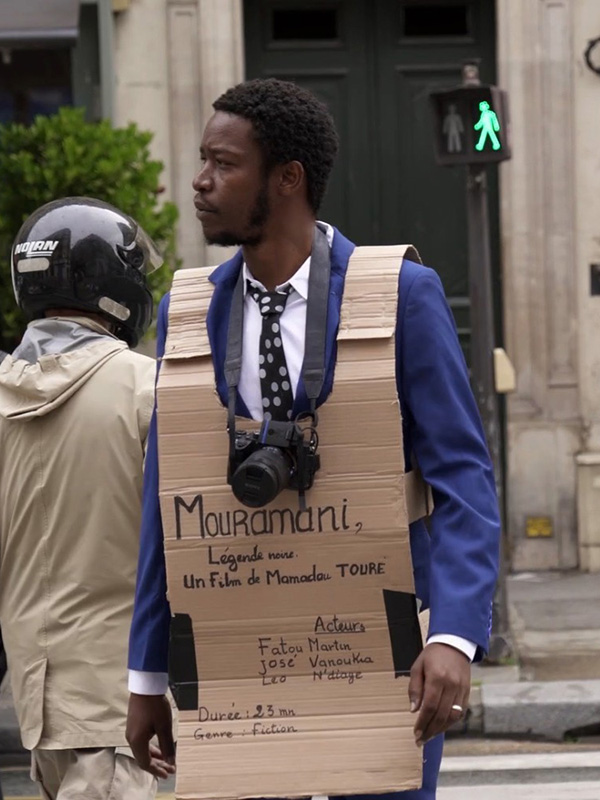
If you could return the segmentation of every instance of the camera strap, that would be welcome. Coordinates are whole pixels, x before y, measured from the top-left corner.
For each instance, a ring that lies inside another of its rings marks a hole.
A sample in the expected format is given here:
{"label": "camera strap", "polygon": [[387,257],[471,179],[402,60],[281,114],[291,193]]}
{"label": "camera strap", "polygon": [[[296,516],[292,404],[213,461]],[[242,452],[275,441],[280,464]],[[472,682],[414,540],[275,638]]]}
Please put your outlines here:
{"label": "camera strap", "polygon": [[307,310],[305,348],[305,352],[302,370],[302,378],[310,405],[311,414],[315,414],[317,400],[322,390],[325,373],[326,330],[331,266],[330,251],[326,234],[316,225],[311,258]]}
{"label": "camera strap", "polygon": [[232,301],[228,331],[224,371],[228,389],[228,429],[230,446],[229,450],[230,462],[234,453],[235,447],[235,415],[237,399],[237,387],[239,383],[241,372],[243,325],[244,288],[243,268],[242,268],[235,286]]}

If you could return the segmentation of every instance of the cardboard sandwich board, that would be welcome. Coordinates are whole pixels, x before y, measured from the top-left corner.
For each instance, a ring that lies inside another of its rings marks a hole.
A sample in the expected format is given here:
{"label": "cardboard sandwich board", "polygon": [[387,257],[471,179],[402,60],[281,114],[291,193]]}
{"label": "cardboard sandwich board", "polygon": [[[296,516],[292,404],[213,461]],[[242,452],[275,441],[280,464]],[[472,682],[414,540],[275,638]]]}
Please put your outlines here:
{"label": "cardboard sandwich board", "polygon": [[[400,413],[394,375],[397,278],[404,248],[358,248],[349,264],[340,324],[334,390],[319,412],[321,468],[302,511],[295,491],[285,490],[267,508],[249,509],[236,501],[226,481],[227,455],[226,412],[215,393],[213,368],[204,320],[212,290],[207,270],[186,270],[178,274],[171,297],[169,336],[158,384],[160,485],[170,605],[174,615],[171,654],[171,682],[179,710],[177,797],[188,800],[380,793],[413,789],[421,786],[422,752],[415,744],[407,691],[409,671],[422,646],[416,608],[409,543],[407,501],[412,519],[424,515],[425,508],[412,508],[424,499],[412,473],[405,479]],[[257,429],[257,423],[238,419],[238,427]]]}

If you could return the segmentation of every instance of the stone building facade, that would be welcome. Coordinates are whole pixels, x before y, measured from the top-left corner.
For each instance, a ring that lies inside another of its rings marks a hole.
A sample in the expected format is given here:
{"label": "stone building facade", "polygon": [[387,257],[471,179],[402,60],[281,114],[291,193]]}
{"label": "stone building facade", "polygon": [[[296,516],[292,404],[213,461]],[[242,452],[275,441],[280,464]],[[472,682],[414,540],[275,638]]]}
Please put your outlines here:
{"label": "stone building facade", "polygon": [[[600,34],[600,4],[595,0],[495,0],[497,82],[510,93],[513,159],[500,168],[499,212],[503,327],[506,349],[517,370],[517,389],[506,404],[507,538],[513,570],[566,569],[600,570],[600,296],[593,293],[595,269],[600,263],[600,76],[586,65],[584,55],[589,41]],[[244,0],[115,0],[123,10],[114,14],[114,121],[120,125],[132,120],[155,132],[154,154],[164,162],[167,193],[180,207],[179,248],[186,267],[219,262],[224,253],[205,246],[194,213],[190,183],[197,169],[200,134],[211,112],[211,101],[223,90],[244,78]]]}

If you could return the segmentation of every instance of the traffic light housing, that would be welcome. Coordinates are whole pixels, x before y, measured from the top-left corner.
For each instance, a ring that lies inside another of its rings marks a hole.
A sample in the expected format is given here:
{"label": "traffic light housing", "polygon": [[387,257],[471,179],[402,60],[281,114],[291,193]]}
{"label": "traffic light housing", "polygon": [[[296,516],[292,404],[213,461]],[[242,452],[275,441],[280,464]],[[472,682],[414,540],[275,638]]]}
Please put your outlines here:
{"label": "traffic light housing", "polygon": [[435,91],[430,94],[430,101],[433,109],[435,154],[437,163],[443,165],[477,164],[496,163],[510,158],[509,127],[507,93],[495,86],[487,85],[464,85],[452,89]]}

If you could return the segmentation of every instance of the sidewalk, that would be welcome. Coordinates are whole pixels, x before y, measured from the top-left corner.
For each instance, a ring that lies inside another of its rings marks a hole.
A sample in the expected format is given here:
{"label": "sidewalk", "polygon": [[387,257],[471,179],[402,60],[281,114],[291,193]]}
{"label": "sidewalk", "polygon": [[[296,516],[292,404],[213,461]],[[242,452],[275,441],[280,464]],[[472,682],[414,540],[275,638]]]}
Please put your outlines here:
{"label": "sidewalk", "polygon": [[508,591],[510,624],[522,667],[522,678],[529,680],[565,680],[600,679],[600,574],[588,574],[573,572],[555,573],[525,573],[509,577]]}
{"label": "sidewalk", "polygon": [[470,718],[463,727],[464,732],[494,736],[541,737],[560,741],[566,734],[600,733],[600,574],[553,573],[525,573],[509,576],[507,589],[511,632],[517,656],[515,664],[502,667],[474,666]]}

